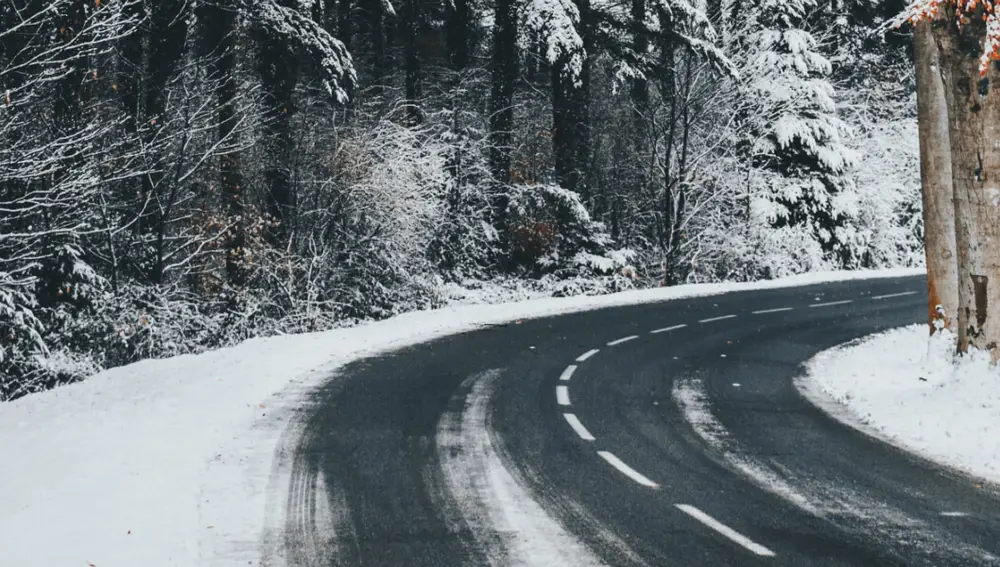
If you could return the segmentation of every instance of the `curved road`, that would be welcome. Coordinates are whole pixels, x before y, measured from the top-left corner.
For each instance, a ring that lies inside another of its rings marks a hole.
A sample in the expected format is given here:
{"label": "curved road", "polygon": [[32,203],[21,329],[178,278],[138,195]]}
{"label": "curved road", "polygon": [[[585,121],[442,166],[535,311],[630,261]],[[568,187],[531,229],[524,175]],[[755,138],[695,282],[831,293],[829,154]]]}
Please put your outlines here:
{"label": "curved road", "polygon": [[295,455],[286,540],[293,564],[386,566],[533,565],[606,565],[971,566],[1000,564],[1000,498],[991,486],[935,466],[844,426],[805,400],[792,383],[814,353],[870,333],[918,321],[924,316],[923,277],[860,281],[696,298],[525,321],[458,335],[349,365],[318,394]]}

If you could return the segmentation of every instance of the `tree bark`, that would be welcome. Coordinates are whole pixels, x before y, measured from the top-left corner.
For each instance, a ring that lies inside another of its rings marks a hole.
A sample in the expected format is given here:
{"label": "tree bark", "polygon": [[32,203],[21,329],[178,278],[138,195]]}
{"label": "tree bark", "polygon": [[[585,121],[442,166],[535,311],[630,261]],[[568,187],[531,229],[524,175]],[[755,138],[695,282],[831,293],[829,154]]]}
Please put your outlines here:
{"label": "tree bark", "polygon": [[[641,77],[632,80],[630,92],[633,108],[634,124],[637,135],[645,129],[649,106],[649,88],[648,79]],[[648,50],[649,42],[643,31],[647,10],[646,0],[632,0],[631,7],[631,17],[634,28],[633,37],[633,48],[636,54],[641,57],[645,55]]]}
{"label": "tree bark", "polygon": [[421,63],[420,59],[418,38],[421,20],[420,0],[408,0],[406,7],[406,17],[403,23],[404,29],[405,64],[405,91],[407,102],[407,113],[409,125],[418,125],[422,120],[421,108],[422,88]]}
{"label": "tree bark", "polygon": [[[267,231],[270,244],[279,249],[285,242],[285,238],[290,234],[296,211],[296,196],[293,185],[292,164],[294,160],[294,141],[292,133],[292,120],[296,111],[293,97],[299,78],[296,54],[281,37],[272,37],[263,31],[259,42],[258,66],[266,104],[265,114],[266,118],[264,142],[267,149],[267,163],[264,173],[267,190],[267,213],[277,223]],[[279,0],[282,5],[295,10],[296,2],[292,0]]]}
{"label": "tree bark", "polygon": [[380,96],[384,90],[389,64],[386,51],[386,11],[382,0],[367,0],[368,14],[368,22],[371,45],[374,80],[372,87],[372,95]]}
{"label": "tree bark", "polygon": [[590,0],[576,0],[580,15],[580,35],[583,40],[584,56],[579,76],[574,79],[568,69],[568,62],[565,57],[552,66],[553,133],[553,145],[556,179],[560,186],[578,193],[585,203],[589,200],[588,173],[590,159],[589,96],[595,42]]}
{"label": "tree bark", "polygon": [[928,290],[928,323],[932,335],[939,327],[954,329],[953,323],[958,311],[958,283],[954,194],[952,183],[951,153],[947,103],[942,80],[939,57],[930,22],[926,21],[919,24],[914,31],[914,42],[916,66],[918,116],[925,247]]}
{"label": "tree bark", "polygon": [[245,262],[246,226],[244,215],[242,163],[240,154],[237,149],[239,134],[237,127],[239,119],[237,61],[237,14],[235,7],[226,2],[201,4],[199,17],[202,27],[202,51],[209,55],[212,78],[217,81],[216,94],[217,101],[218,137],[229,150],[222,154],[219,161],[222,203],[229,225],[224,244],[227,279],[235,286],[242,286],[247,278]]}
{"label": "tree bark", "polygon": [[470,62],[473,45],[472,41],[474,36],[472,4],[470,0],[454,0],[446,4],[447,16],[447,23],[446,42],[450,61],[453,69],[460,72],[466,69]]}
{"label": "tree bark", "polygon": [[[148,123],[144,143],[148,147],[156,136],[159,128],[164,123],[167,106],[167,87],[183,57],[188,31],[188,1],[177,1],[157,0],[150,7],[150,30],[148,34],[149,48],[145,95],[144,120]],[[158,202],[167,165],[158,153],[154,152],[151,171],[143,177],[143,193],[159,203],[148,213],[148,222],[156,224],[156,240],[153,264],[150,277],[154,283],[162,283],[164,278],[165,260],[165,241],[167,225],[170,220],[160,211],[171,207]]]}
{"label": "tree bark", "polygon": [[960,30],[956,24],[954,8],[950,7],[932,27],[939,53],[945,94],[948,106],[953,190],[955,197],[956,241],[958,264],[958,351],[965,352],[970,348],[989,350],[995,363],[1000,355],[1000,315],[992,315],[991,308],[1000,305],[1000,167],[1000,91],[993,85],[1000,77],[995,65],[990,65],[987,74],[981,77],[979,71],[979,56],[985,31],[981,7]]}
{"label": "tree bark", "polygon": [[[490,112],[490,159],[492,176],[498,183],[507,184],[510,180],[511,153],[513,120],[513,98],[514,86],[517,76],[517,35],[516,4],[515,0],[497,0],[495,10],[492,56]],[[498,209],[506,209],[506,201],[498,204]],[[499,215],[503,215],[503,210],[498,210]]]}
{"label": "tree bark", "polygon": [[718,33],[722,36],[725,23],[723,20],[723,0],[707,0],[706,10],[709,20]]}
{"label": "tree bark", "polygon": [[337,4],[337,28],[339,35],[338,39],[342,41],[347,49],[350,51],[352,47],[352,38],[353,34],[352,19],[352,7],[351,0],[340,0]]}

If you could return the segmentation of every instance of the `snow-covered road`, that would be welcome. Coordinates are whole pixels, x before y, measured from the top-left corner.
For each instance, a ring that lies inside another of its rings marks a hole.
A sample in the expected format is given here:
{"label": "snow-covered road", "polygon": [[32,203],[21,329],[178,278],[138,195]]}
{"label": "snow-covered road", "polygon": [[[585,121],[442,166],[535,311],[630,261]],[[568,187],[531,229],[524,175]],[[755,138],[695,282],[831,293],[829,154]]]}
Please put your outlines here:
{"label": "snow-covered road", "polygon": [[818,274],[744,285],[696,285],[595,297],[538,300],[505,305],[459,307],[405,315],[385,321],[325,333],[255,340],[230,348],[199,355],[144,362],[108,371],[77,384],[0,405],[0,551],[11,565],[49,567],[57,565],[136,566],[248,565],[278,554],[263,549],[284,526],[286,509],[267,497],[280,484],[287,440],[296,436],[298,411],[309,404],[312,391],[335,378],[337,368],[358,358],[487,325],[577,311],[723,293],[730,291],[787,287],[821,282],[918,274],[913,269],[883,272]]}

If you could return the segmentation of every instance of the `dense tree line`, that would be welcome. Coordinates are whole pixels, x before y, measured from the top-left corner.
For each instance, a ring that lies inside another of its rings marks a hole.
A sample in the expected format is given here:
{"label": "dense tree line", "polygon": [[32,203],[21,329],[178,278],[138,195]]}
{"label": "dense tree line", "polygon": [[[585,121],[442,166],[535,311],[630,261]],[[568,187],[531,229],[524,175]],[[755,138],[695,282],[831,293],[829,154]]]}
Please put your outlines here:
{"label": "dense tree line", "polygon": [[912,129],[913,101],[906,35],[881,31],[883,23],[902,9],[902,0],[493,0],[0,0],[0,337],[0,399],[14,397],[144,357],[190,352],[262,334],[310,330],[442,304],[458,293],[485,288],[564,294],[601,292],[633,286],[772,277],[815,269],[895,266],[919,262],[921,229],[914,156],[895,142]]}

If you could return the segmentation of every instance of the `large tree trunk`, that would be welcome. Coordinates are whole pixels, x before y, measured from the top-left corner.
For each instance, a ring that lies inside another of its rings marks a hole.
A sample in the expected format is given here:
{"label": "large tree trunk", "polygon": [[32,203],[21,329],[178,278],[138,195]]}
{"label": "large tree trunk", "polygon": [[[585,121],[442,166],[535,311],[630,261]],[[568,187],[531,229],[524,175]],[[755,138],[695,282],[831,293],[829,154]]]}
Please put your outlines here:
{"label": "large tree trunk", "polygon": [[989,350],[995,363],[1000,353],[1000,314],[994,315],[991,310],[1000,305],[1000,176],[1000,91],[994,86],[1000,75],[993,64],[984,78],[979,75],[979,55],[985,31],[981,8],[960,30],[956,25],[953,8],[949,8],[940,20],[934,21],[933,32],[939,52],[945,93],[948,105],[953,187],[955,195],[956,236],[959,298],[957,323],[958,329],[958,350],[965,353],[970,347]]}
{"label": "large tree trunk", "polygon": [[958,275],[956,261],[956,240],[955,209],[953,199],[951,156],[947,103],[942,79],[938,52],[929,20],[916,26],[914,36],[917,88],[917,95],[924,229],[928,290],[928,319],[931,335],[940,325],[946,328],[954,328],[953,322],[958,310]]}

